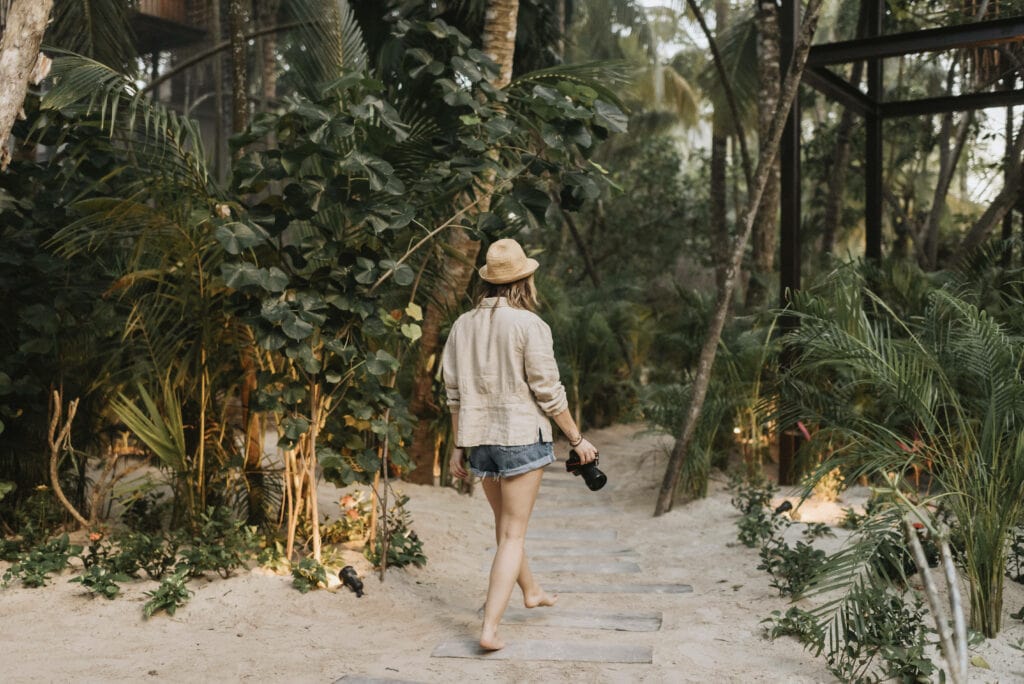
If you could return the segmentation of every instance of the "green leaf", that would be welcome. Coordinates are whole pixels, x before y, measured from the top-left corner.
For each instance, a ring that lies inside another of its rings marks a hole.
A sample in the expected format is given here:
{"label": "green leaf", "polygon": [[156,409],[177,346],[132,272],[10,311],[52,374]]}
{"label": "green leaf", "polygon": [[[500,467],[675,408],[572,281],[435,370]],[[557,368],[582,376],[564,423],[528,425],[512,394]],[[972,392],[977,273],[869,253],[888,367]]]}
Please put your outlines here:
{"label": "green leaf", "polygon": [[283,421],[283,437],[294,442],[298,440],[302,435],[306,433],[310,425],[309,420],[301,416],[287,416]]}
{"label": "green leaf", "polygon": [[422,335],[422,328],[417,324],[403,324],[401,327],[401,331],[404,336],[413,342],[417,341]]}
{"label": "green leaf", "polygon": [[263,243],[267,236],[265,232],[257,226],[252,226],[238,222],[232,222],[218,226],[214,234],[228,253],[235,255],[239,254],[244,250],[251,248]]}
{"label": "green leaf", "polygon": [[287,336],[295,340],[303,340],[309,337],[314,331],[314,326],[293,315],[282,322],[282,330]]}
{"label": "green leaf", "polygon": [[16,484],[13,482],[0,480],[0,501],[8,494],[16,488]]}
{"label": "green leaf", "polygon": [[422,321],[423,317],[423,313],[422,309],[419,304],[414,303],[410,303],[405,310],[406,315],[416,321]]}
{"label": "green leaf", "polygon": [[408,264],[401,264],[395,271],[393,276],[396,284],[404,287],[412,284],[415,279],[415,272]]}
{"label": "green leaf", "polygon": [[387,352],[383,350],[380,350],[367,356],[366,365],[367,369],[372,375],[379,376],[383,375],[392,370],[397,370],[399,365],[397,360]]}
{"label": "green leaf", "polygon": [[626,115],[616,106],[599,99],[594,102],[594,119],[596,124],[603,127],[613,133],[622,133],[627,131],[628,119]]}

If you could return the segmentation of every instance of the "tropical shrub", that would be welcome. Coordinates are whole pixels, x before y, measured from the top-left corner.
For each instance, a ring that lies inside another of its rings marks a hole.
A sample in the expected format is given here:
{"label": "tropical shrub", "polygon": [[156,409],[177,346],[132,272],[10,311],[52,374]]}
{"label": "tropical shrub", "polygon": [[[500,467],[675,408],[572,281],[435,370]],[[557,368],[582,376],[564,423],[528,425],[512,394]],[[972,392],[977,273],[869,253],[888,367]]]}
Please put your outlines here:
{"label": "tropical shrub", "polygon": [[800,596],[820,570],[826,556],[825,552],[801,541],[797,542],[795,547],[791,547],[781,536],[773,536],[763,541],[760,550],[761,563],[756,567],[767,572],[772,578],[771,585],[777,589],[782,596]]}
{"label": "tropical shrub", "polygon": [[64,534],[27,551],[19,553],[11,567],[5,572],[2,578],[2,585],[5,586],[15,579],[20,580],[23,586],[32,588],[45,586],[53,573],[59,573],[67,567],[70,558],[81,553],[82,547],[70,544],[68,535]]}
{"label": "tropical shrub", "polygon": [[752,478],[738,475],[734,475],[730,480],[728,487],[732,493],[731,504],[742,514],[737,523],[738,531],[738,540],[747,547],[753,548],[774,537],[781,528],[788,525],[788,521],[771,511],[768,506],[777,489],[775,485],[762,478]]}
{"label": "tropical shrub", "polygon": [[326,568],[313,558],[305,558],[292,566],[293,586],[304,594],[323,586],[327,587],[327,581]]}
{"label": "tropical shrub", "polygon": [[936,668],[924,652],[930,643],[923,602],[918,596],[910,605],[899,595],[880,587],[865,587],[856,590],[848,596],[842,608],[845,632],[840,636],[833,634],[831,642],[836,645],[826,651],[826,661],[831,672],[841,681],[874,681],[878,680],[929,681]]}
{"label": "tropical shrub", "polygon": [[365,546],[363,552],[365,557],[376,567],[403,567],[408,565],[423,566],[427,560],[423,550],[423,544],[411,527],[412,523],[411,515],[404,507],[408,500],[408,496],[400,496],[390,510],[382,533],[378,534],[373,541]]}
{"label": "tropical shrub", "polygon": [[186,587],[188,580],[188,572],[186,568],[181,568],[164,578],[156,590],[145,594],[151,598],[144,605],[143,612],[146,619],[160,611],[164,611],[169,615],[173,616],[178,608],[186,604],[194,593]]}
{"label": "tropical shrub", "polygon": [[820,476],[839,466],[851,477],[887,478],[889,473],[897,474],[894,491],[904,502],[919,499],[916,491],[897,476],[913,466],[929,472],[955,528],[971,532],[962,536],[962,561],[970,585],[971,627],[993,637],[1000,627],[1008,535],[1024,510],[1024,380],[1019,362],[1024,352],[1024,339],[979,306],[979,292],[964,284],[958,291],[939,289],[932,291],[922,318],[903,320],[865,286],[862,279],[851,267],[834,272],[822,285],[795,296],[794,313],[802,324],[784,341],[795,362],[785,376],[786,417],[821,426],[809,445],[813,450],[816,440],[827,440],[834,448],[831,458],[818,469]]}
{"label": "tropical shrub", "polygon": [[224,578],[230,577],[234,570],[255,557],[258,547],[258,542],[254,528],[245,525],[244,521],[233,520],[228,508],[210,508],[201,518],[199,527],[187,542],[183,542],[179,555],[181,559],[177,564],[177,568],[185,567],[190,577],[199,576],[208,571],[214,571]]}
{"label": "tropical shrub", "polygon": [[94,594],[103,596],[108,599],[114,599],[120,591],[119,583],[128,582],[131,578],[126,574],[114,572],[102,565],[90,565],[81,575],[71,578],[68,582],[79,583]]}

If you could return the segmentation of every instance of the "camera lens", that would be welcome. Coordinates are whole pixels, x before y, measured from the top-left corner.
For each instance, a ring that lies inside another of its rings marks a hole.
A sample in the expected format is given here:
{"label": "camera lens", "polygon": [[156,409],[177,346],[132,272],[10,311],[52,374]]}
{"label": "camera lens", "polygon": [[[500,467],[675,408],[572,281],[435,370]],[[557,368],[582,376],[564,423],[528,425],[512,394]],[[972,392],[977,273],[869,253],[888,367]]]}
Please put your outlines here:
{"label": "camera lens", "polygon": [[586,484],[591,491],[596,491],[602,488],[607,483],[607,476],[601,471],[600,471],[595,463],[591,462],[583,465],[581,469],[581,474],[584,479]]}

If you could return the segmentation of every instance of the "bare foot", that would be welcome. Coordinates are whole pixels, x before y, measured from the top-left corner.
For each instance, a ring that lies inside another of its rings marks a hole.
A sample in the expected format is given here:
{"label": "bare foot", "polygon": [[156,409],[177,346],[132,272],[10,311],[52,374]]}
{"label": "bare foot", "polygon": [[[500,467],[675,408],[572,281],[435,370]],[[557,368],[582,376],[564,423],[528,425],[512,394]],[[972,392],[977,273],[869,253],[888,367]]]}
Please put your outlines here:
{"label": "bare foot", "polygon": [[557,594],[552,595],[542,591],[528,595],[524,595],[524,604],[526,608],[547,607],[555,606],[559,598]]}
{"label": "bare foot", "polygon": [[492,651],[503,649],[505,645],[504,641],[499,639],[496,631],[483,630],[479,643],[482,649]]}

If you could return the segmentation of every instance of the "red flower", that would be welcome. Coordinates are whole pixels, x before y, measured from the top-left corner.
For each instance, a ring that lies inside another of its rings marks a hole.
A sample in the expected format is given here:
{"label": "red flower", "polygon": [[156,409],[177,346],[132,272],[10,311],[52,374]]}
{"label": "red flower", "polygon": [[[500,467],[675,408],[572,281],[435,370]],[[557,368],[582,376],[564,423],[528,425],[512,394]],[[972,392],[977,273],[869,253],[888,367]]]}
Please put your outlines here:
{"label": "red flower", "polygon": [[350,495],[346,495],[340,499],[341,506],[345,508],[350,508],[355,506],[356,502],[354,497]]}
{"label": "red flower", "polygon": [[88,538],[90,542],[98,542],[103,538],[103,534],[99,532],[93,532],[89,534]]}
{"label": "red flower", "polygon": [[359,518],[359,511],[354,508],[349,508],[345,513],[348,518],[355,520]]}
{"label": "red flower", "polygon": [[919,522],[917,522],[912,523],[912,524],[915,529],[921,530],[925,528],[924,524]]}

